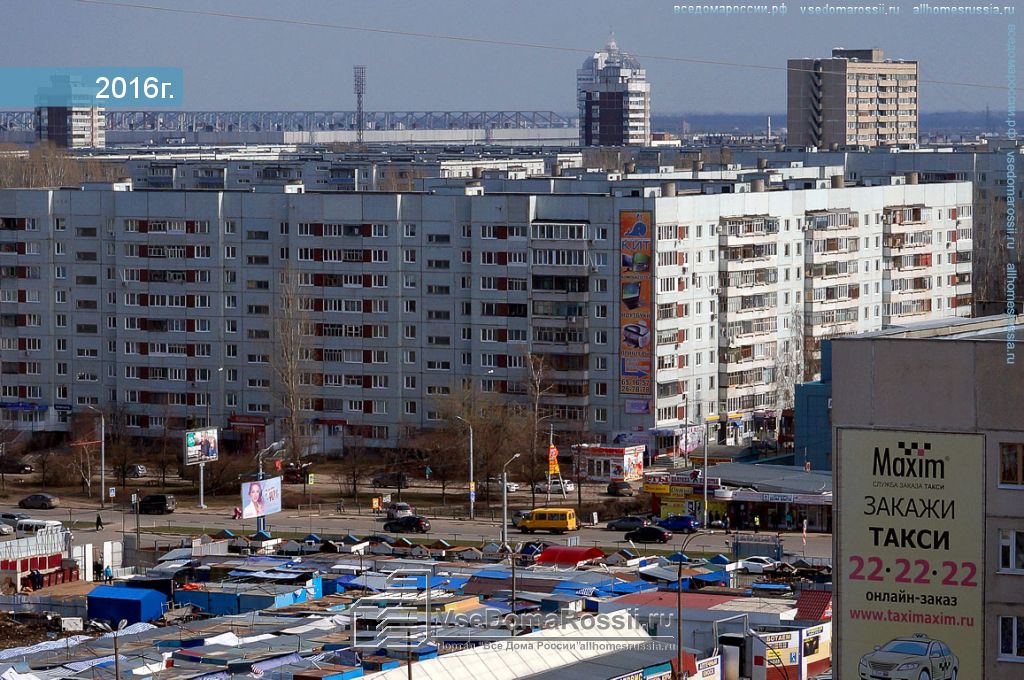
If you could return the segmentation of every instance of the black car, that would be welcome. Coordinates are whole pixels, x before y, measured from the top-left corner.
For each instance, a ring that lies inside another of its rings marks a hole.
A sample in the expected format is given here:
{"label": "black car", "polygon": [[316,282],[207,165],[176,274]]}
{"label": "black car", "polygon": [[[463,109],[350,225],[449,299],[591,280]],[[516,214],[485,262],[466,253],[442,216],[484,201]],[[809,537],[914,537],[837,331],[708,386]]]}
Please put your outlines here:
{"label": "black car", "polygon": [[384,531],[399,533],[407,532],[416,533],[426,533],[430,531],[430,522],[425,517],[417,515],[410,515],[389,521],[384,524]]}
{"label": "black car", "polygon": [[409,478],[407,474],[403,472],[395,472],[391,473],[385,473],[379,474],[372,479],[372,485],[376,487],[395,488],[400,489],[409,487]]}
{"label": "black car", "polygon": [[639,516],[626,516],[607,522],[607,529],[617,531],[630,531],[651,525],[650,520]]}
{"label": "black car", "polygon": [[168,514],[173,512],[176,508],[176,500],[174,495],[166,494],[149,494],[142,498],[139,504],[139,513],[144,514]]}
{"label": "black car", "polygon": [[647,526],[636,529],[625,534],[625,540],[637,543],[666,543],[672,539],[672,532],[657,526]]}
{"label": "black car", "polygon": [[623,481],[617,482],[610,482],[607,487],[606,491],[608,495],[617,496],[633,496],[635,492],[634,488],[627,482]]}
{"label": "black car", "polygon": [[0,472],[7,474],[29,474],[33,472],[34,468],[30,465],[24,463],[18,460],[4,458],[6,459],[0,459]]}

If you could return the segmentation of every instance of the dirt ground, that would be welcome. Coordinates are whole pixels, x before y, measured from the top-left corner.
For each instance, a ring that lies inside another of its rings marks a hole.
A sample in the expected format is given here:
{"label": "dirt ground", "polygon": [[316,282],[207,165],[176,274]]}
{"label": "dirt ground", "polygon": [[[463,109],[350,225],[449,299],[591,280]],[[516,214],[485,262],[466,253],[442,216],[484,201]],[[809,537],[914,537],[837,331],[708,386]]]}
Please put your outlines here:
{"label": "dirt ground", "polygon": [[[59,617],[47,622],[46,617],[32,614],[21,614],[14,616],[3,611],[0,615],[0,649],[28,646],[49,640],[62,639],[70,634],[61,632]],[[79,632],[74,635],[88,634]]]}

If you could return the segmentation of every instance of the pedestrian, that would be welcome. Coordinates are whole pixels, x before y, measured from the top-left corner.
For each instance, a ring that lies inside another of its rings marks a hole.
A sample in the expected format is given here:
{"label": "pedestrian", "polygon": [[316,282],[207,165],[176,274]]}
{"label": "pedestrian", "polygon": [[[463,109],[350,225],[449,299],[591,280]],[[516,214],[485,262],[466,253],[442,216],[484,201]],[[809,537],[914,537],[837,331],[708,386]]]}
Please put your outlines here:
{"label": "pedestrian", "polygon": [[754,530],[755,534],[759,533],[760,525],[760,518],[759,514],[754,516]]}
{"label": "pedestrian", "polygon": [[791,512],[787,512],[785,517],[786,527],[787,531],[792,531],[793,527],[793,516]]}
{"label": "pedestrian", "polygon": [[730,532],[730,519],[728,514],[725,514],[723,518],[723,522],[725,533],[728,535]]}
{"label": "pedestrian", "polygon": [[342,514],[344,511],[344,503],[343,499],[340,499],[336,505],[336,514]]}
{"label": "pedestrian", "polygon": [[105,566],[103,573],[104,580],[107,584],[111,584],[113,580],[113,574],[111,566],[109,564]]}
{"label": "pedestrian", "polygon": [[96,531],[98,532],[104,529],[104,524],[102,518],[100,514],[97,514],[96,521]]}

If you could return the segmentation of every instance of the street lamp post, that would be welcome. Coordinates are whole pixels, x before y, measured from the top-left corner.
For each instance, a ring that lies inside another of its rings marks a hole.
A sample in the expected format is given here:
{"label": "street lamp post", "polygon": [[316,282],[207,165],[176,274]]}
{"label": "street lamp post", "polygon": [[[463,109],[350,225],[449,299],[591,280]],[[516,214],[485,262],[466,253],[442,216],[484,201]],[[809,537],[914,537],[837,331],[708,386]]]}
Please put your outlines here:
{"label": "street lamp post", "polygon": [[475,519],[475,498],[476,494],[475,490],[474,471],[474,434],[472,425],[463,417],[456,415],[455,418],[467,424],[469,435],[469,515],[471,520]]}
{"label": "street lamp post", "polygon": [[680,557],[678,564],[677,585],[677,675],[678,678],[683,678],[683,651],[684,647],[683,642],[683,621],[682,580],[683,562],[681,558],[689,542],[701,534],[695,533],[687,537],[682,543],[679,551]]}
{"label": "street lamp post", "polygon": [[517,453],[505,463],[502,468],[501,478],[502,486],[502,509],[501,546],[503,550],[508,543],[508,511],[507,490],[508,486],[507,471],[508,465],[521,456]]}
{"label": "street lamp post", "polygon": [[100,493],[101,509],[105,508],[106,495],[105,480],[105,416],[103,412],[91,405],[87,405],[89,409],[99,414],[101,423],[100,436],[100,452],[101,456],[100,467],[100,473],[101,489]]}
{"label": "street lamp post", "polygon": [[[275,453],[283,449],[287,443],[283,439],[274,442],[264,449],[257,453],[258,469],[257,480],[261,482],[264,478],[263,463],[263,456],[268,453]],[[265,531],[266,525],[266,519],[264,514],[257,516],[256,530],[258,532]]]}
{"label": "street lamp post", "polygon": [[708,480],[707,476],[708,468],[708,440],[707,425],[706,422],[704,426],[703,459],[703,529],[708,530]]}

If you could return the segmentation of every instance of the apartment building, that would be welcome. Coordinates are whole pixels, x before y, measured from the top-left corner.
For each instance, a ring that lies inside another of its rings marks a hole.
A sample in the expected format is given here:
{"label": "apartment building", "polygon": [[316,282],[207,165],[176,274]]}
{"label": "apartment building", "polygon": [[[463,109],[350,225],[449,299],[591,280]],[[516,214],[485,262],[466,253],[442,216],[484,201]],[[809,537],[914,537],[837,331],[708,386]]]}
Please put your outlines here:
{"label": "apartment building", "polygon": [[772,172],[791,173],[794,165],[807,169],[814,167],[830,168],[838,166],[844,168],[847,181],[861,184],[888,180],[895,174],[915,173],[921,183],[970,181],[973,186],[973,254],[962,257],[972,257],[971,277],[975,317],[999,313],[1005,309],[1006,266],[1013,262],[1018,270],[1024,269],[1024,249],[1012,247],[1012,238],[1024,232],[1024,220],[1018,210],[1013,230],[1007,227],[1008,206],[1024,200],[1024,188],[1009,185],[1007,174],[1008,156],[1014,156],[1017,167],[1023,163],[1024,148],[1018,140],[991,139],[980,145],[930,147],[893,153],[886,150],[854,151],[736,150],[733,161],[748,166],[760,162]]}
{"label": "apartment building", "polygon": [[787,63],[788,98],[787,103],[788,146],[828,148],[837,147],[875,147],[879,146],[911,148],[918,145],[918,65],[916,61],[886,60],[883,51],[877,48],[851,50],[835,47],[830,58],[812,58],[790,59]]}
{"label": "apartment building", "polygon": [[577,73],[577,99],[580,118],[580,146],[649,146],[651,142],[650,109],[651,90],[645,71],[635,57],[620,50],[612,36],[603,50],[586,59]]}
{"label": "apartment building", "polygon": [[1024,565],[1024,392],[1019,363],[1007,363],[1024,328],[1024,317],[1004,317],[915,325],[833,342],[833,421],[836,450],[836,653],[834,669],[844,678],[893,673],[891,640],[911,641],[900,658],[900,668],[916,676],[931,663],[949,677],[1018,678],[1024,661],[1024,605],[1020,597]]}
{"label": "apartment building", "polygon": [[667,453],[686,424],[728,413],[737,426],[721,434],[734,442],[750,436],[774,414],[779,366],[809,340],[876,329],[899,321],[967,315],[971,290],[961,253],[971,252],[970,183],[767,190],[760,180],[708,183],[707,192],[676,193],[675,184],[607,182],[604,192],[518,191],[492,192],[473,180],[425,192],[307,192],[300,183],[254,191],[132,190],[131,183],[0,191],[0,415],[14,428],[64,430],[70,413],[90,407],[121,409],[140,436],[210,421],[274,434],[281,412],[273,390],[274,320],[288,275],[296,277],[303,314],[303,389],[311,439],[319,450],[336,451],[347,445],[394,446],[404,432],[438,424],[435,399],[462,383],[484,391],[525,398],[528,354],[543,356],[552,388],[543,401],[557,434],[586,432],[601,440],[645,444]]}

